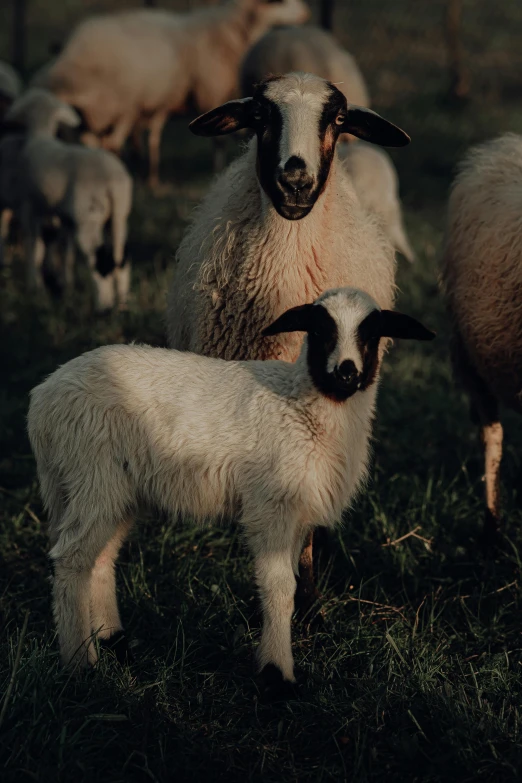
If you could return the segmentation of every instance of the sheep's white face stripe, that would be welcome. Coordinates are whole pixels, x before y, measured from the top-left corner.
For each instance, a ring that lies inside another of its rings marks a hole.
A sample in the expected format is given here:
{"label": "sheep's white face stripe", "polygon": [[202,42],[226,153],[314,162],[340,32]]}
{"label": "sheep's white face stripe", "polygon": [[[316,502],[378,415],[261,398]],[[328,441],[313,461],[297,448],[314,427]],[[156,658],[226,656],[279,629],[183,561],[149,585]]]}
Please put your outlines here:
{"label": "sheep's white face stripe", "polygon": [[[290,157],[297,156],[305,162],[308,173],[317,178],[321,161],[320,148],[320,122],[324,106],[322,101],[318,102],[314,96],[303,96],[295,100],[279,106],[282,117],[282,130],[280,144],[280,165],[283,170]],[[315,99],[310,101],[310,97]]]}
{"label": "sheep's white face stripe", "polygon": [[[346,360],[352,360],[360,374],[363,370],[363,361],[358,340],[358,328],[361,323],[376,307],[375,303],[366,293],[352,289],[343,289],[342,291],[319,300],[336,322],[338,333],[337,344],[328,358],[327,365],[327,371],[331,373]],[[347,307],[347,299],[350,303],[350,307]]]}

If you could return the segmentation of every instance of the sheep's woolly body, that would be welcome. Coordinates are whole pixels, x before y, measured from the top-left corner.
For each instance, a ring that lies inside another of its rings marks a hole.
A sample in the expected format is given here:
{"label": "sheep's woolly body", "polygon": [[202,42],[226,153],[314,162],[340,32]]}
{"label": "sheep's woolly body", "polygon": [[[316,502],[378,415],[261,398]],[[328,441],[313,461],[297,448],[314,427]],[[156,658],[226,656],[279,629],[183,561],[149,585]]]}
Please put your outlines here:
{"label": "sheep's woolly body", "polygon": [[175,275],[170,289],[168,309],[169,336],[172,347],[227,359],[279,359],[295,361],[303,339],[294,333],[263,339],[260,332],[286,309],[312,300],[329,288],[353,285],[369,293],[383,309],[393,307],[395,262],[393,250],[374,218],[362,209],[349,178],[337,160],[333,161],[327,186],[308,216],[298,221],[288,221],[279,216],[260,188],[256,175],[256,141],[252,140],[247,149],[214,183],[196,214],[178,249]]}
{"label": "sheep's woolly body", "polygon": [[450,197],[444,257],[442,271],[442,283],[453,320],[472,363],[491,391],[505,403],[520,410],[522,352],[522,136],[507,134],[471,150],[461,167]]}
{"label": "sheep's woolly body", "polygon": [[364,79],[354,58],[340,46],[332,35],[314,26],[290,26],[276,28],[266,33],[247,54],[241,66],[241,79],[243,94],[252,95],[252,87],[270,75],[284,74],[293,71],[313,73],[336,85],[344,94],[350,103],[368,107],[370,100]]}
{"label": "sheep's woolly body", "polygon": [[384,229],[394,247],[411,262],[415,261],[415,256],[405,231],[399,194],[398,176],[390,156],[383,150],[374,145],[363,142],[355,144],[343,144],[339,146],[339,153],[344,165],[349,173],[360,201],[364,208],[382,219]]}

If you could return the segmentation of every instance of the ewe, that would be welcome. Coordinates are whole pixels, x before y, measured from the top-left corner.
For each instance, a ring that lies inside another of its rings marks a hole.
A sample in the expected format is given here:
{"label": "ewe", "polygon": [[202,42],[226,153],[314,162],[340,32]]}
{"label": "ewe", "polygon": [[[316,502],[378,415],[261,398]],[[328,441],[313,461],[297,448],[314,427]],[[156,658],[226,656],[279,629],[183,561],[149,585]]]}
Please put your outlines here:
{"label": "ewe", "polygon": [[42,495],[48,512],[54,577],[54,608],[63,662],[96,662],[93,634],[105,639],[117,634],[122,645],[122,627],[116,603],[114,561],[141,503],[170,512],[187,515],[201,522],[237,514],[251,552],[263,610],[263,630],[257,654],[258,668],[286,687],[294,681],[291,628],[296,571],[304,539],[315,524],[335,526],[366,475],[375,398],[380,338],[392,337],[428,340],[435,336],[414,319],[400,313],[383,310],[365,293],[350,287],[326,292],[316,302],[288,310],[269,326],[269,313],[262,327],[269,337],[286,331],[308,333],[297,362],[267,361],[231,362],[158,348],[118,345],[99,348],[67,363],[32,391],[28,420],[29,437],[36,459]]}
{"label": "ewe", "polygon": [[102,145],[118,153],[134,126],[145,122],[149,130],[149,160],[151,185],[158,186],[161,133],[169,114],[184,114],[193,102],[199,111],[205,111],[237,95],[239,66],[246,49],[274,24],[304,22],[308,16],[308,8],[302,0],[230,0],[222,6],[198,9],[189,13],[176,13],[160,10],[136,10],[90,18],[77,27],[55,63],[38,75],[37,86],[44,86],[80,111],[90,131],[102,137]]}
{"label": "ewe", "polygon": [[519,297],[522,280],[522,136],[507,134],[472,149],[462,163],[450,196],[442,271],[442,283],[453,325],[453,364],[455,373],[462,382],[471,399],[473,420],[479,424],[485,455],[486,516],[483,530],[486,543],[496,539],[500,528],[499,472],[502,453],[503,430],[499,417],[499,402],[517,411],[522,411],[522,314]]}
{"label": "ewe", "polygon": [[[0,142],[0,211],[13,210],[19,218],[24,238],[29,285],[34,288],[42,284],[41,272],[45,253],[42,232],[45,222],[51,219],[58,222],[61,243],[65,246],[65,283],[69,289],[73,282],[75,252],[77,247],[86,257],[94,284],[97,310],[104,310],[114,305],[116,292],[121,306],[126,303],[130,282],[130,264],[125,262],[125,247],[128,217],[132,202],[132,180],[120,160],[109,152],[62,143],[55,136],[60,123],[73,127],[79,123],[79,118],[73,109],[45,90],[31,88],[12,105],[5,119],[26,129],[23,133],[8,133]],[[2,219],[2,235],[0,241],[0,258],[5,237],[5,221]]]}
{"label": "ewe", "polygon": [[[311,74],[291,74],[264,82],[250,98],[230,102],[196,119],[191,126],[194,133],[212,136],[249,128],[256,132],[245,152],[214,182],[180,243],[168,304],[168,328],[171,347],[225,359],[279,359],[295,361],[301,349],[302,335],[295,333],[267,336],[262,333],[263,326],[291,307],[312,301],[327,289],[350,285],[366,290],[383,309],[393,307],[396,263],[393,249],[376,220],[361,207],[350,176],[336,155],[336,143],[340,134],[348,132],[376,143],[400,147],[410,140],[404,132],[370,110],[348,104],[345,97],[335,86]],[[297,603],[305,615],[317,596],[311,571],[311,539],[303,556]]]}

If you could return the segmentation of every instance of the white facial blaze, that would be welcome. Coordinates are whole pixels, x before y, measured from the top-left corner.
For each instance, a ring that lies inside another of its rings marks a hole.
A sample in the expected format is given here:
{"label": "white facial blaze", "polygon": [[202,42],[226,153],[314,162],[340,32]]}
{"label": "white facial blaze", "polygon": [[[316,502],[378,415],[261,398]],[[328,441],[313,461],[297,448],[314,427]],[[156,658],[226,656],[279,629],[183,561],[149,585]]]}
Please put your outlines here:
{"label": "white facial blaze", "polygon": [[280,143],[280,166],[283,170],[290,157],[297,156],[305,162],[307,173],[314,177],[318,176],[321,159],[320,121],[324,109],[329,99],[331,91],[327,83],[323,80],[309,74],[288,74],[282,79],[269,82],[264,95],[277,105],[282,117],[282,129]]}
{"label": "white facial blaze", "polygon": [[354,362],[358,372],[362,372],[363,364],[358,341],[358,328],[362,321],[374,310],[379,308],[373,299],[363,291],[351,288],[344,288],[331,295],[327,293],[316,301],[324,306],[336,322],[338,333],[338,340],[335,348],[328,358],[327,371],[331,373],[346,360],[350,360]]}

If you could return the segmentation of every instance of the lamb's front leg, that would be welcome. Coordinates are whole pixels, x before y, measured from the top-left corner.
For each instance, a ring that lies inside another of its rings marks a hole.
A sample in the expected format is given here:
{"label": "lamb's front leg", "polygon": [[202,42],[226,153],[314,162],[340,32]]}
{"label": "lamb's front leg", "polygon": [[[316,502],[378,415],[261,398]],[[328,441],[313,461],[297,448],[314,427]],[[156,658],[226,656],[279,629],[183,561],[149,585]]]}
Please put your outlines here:
{"label": "lamb's front leg", "polygon": [[[260,594],[263,617],[261,641],[256,656],[258,669],[269,681],[270,686],[281,685],[295,683],[291,645],[291,619],[293,611],[296,582],[293,567],[293,539],[291,526],[283,522],[275,523],[273,515],[269,515],[265,521],[252,526],[247,524],[249,544],[255,560],[255,574]],[[257,528],[254,533],[252,527]]]}

